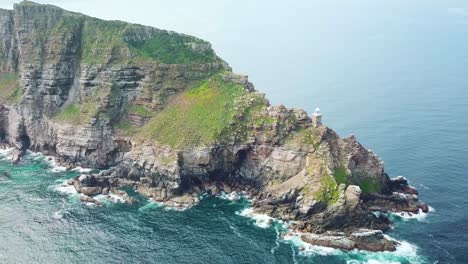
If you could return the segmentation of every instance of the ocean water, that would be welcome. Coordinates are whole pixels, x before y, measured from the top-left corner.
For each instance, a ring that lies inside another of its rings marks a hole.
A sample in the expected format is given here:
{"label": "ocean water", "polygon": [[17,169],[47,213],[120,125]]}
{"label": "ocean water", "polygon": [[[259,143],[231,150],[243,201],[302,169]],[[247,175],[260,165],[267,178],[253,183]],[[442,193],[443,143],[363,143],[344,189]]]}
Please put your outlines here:
{"label": "ocean water", "polygon": [[302,243],[296,239],[283,239],[278,234],[283,228],[279,222],[268,227],[262,217],[246,217],[248,202],[244,200],[239,202],[216,198],[206,198],[200,205],[182,212],[165,209],[140,198],[140,203],[132,205],[110,202],[103,208],[80,204],[76,195],[60,188],[61,183],[78,172],[54,171],[52,166],[40,156],[31,156],[18,166],[12,166],[8,160],[0,160],[0,170],[11,170],[12,178],[0,180],[0,263],[316,263],[468,263],[468,104],[468,2],[459,0],[436,1],[422,0],[402,0],[386,1],[358,0],[347,3],[333,0],[259,1],[154,1],[154,6],[147,1],[135,0],[130,7],[127,1],[112,1],[113,12],[108,12],[109,1],[99,1],[90,9],[87,0],[65,1],[57,0],[51,2],[70,9],[109,19],[119,19],[166,28],[199,36],[212,42],[216,51],[232,65],[235,71],[248,74],[259,90],[266,93],[273,103],[303,108],[310,112],[317,106],[321,107],[325,123],[344,136],[355,133],[360,142],[377,153],[385,162],[387,172],[392,176],[405,175],[434,210],[414,220],[393,216],[396,228],[388,234],[404,242],[396,253],[343,252],[338,250],[313,247],[304,252],[298,250]]}
{"label": "ocean water", "polygon": [[[313,246],[305,244],[296,237],[281,237],[286,230],[286,223],[275,221],[270,224],[268,216],[252,215],[249,202],[244,198],[233,200],[227,196],[219,197],[204,197],[199,205],[183,211],[166,208],[160,205],[131,192],[139,201],[132,205],[123,203],[116,199],[99,198],[106,205],[102,207],[81,203],[78,195],[72,187],[66,185],[66,180],[78,175],[80,171],[68,171],[56,166],[41,154],[30,153],[19,165],[12,165],[5,150],[0,155],[0,172],[8,171],[10,176],[0,178],[0,254],[0,263],[200,263],[424,263],[426,257],[419,255],[417,246],[407,241],[408,236],[402,235],[402,244],[395,253],[375,253],[360,251],[345,252],[333,249]],[[425,219],[407,219],[408,223],[397,218],[398,225],[425,223]],[[398,238],[401,233],[397,231],[393,235]],[[307,250],[299,250],[303,246]]]}

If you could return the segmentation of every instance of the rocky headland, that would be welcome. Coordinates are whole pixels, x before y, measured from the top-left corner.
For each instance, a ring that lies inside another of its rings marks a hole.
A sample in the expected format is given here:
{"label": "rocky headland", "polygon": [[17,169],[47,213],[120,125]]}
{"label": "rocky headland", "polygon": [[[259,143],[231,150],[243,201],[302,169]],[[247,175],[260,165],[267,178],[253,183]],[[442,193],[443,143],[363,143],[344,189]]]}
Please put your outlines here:
{"label": "rocky headland", "polygon": [[69,181],[82,196],[84,202],[97,202],[92,196],[113,192],[122,193],[120,187],[132,187],[141,194],[169,206],[186,208],[198,202],[200,193],[243,193],[252,200],[255,212],[292,222],[291,229],[301,233],[303,240],[312,244],[346,249],[362,249],[376,251],[393,251],[397,243],[382,233],[392,225],[385,212],[427,212],[429,207],[418,199],[418,192],[402,177],[390,179],[377,155],[362,146],[353,135],[343,139],[325,125],[314,126],[308,114],[302,110],[270,105],[264,95],[256,91],[246,76],[234,74],[228,64],[216,55],[209,43],[194,37],[160,29],[117,21],[106,21],[67,11],[57,7],[25,1],[15,5],[13,10],[0,10],[0,138],[4,144],[15,147],[14,161],[18,162],[27,149],[54,156],[61,164],[101,169],[99,173],[84,174]]}

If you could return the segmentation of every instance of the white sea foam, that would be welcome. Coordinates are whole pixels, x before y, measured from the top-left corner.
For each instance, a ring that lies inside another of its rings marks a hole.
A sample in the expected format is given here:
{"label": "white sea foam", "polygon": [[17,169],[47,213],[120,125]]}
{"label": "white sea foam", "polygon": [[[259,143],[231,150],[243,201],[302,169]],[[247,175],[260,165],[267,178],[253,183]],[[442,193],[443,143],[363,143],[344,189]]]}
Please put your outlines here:
{"label": "white sea foam", "polygon": [[301,249],[299,253],[299,255],[307,256],[314,255],[323,255],[321,256],[336,255],[344,253],[341,250],[329,247],[325,247],[313,245],[309,243],[305,242],[301,239],[301,233],[297,232],[293,232],[295,233],[290,233],[282,238],[285,241],[287,241],[296,247]]}
{"label": "white sea foam", "polygon": [[13,146],[12,148],[2,149],[0,149],[0,158],[4,159],[8,159],[9,160],[13,159],[13,150],[15,149]]}
{"label": "white sea foam", "polygon": [[54,212],[52,216],[52,218],[58,220],[64,217],[64,213],[63,210],[59,210],[55,212]]}
{"label": "white sea foam", "polygon": [[239,194],[235,192],[230,192],[232,193],[227,194],[224,192],[222,192],[218,197],[222,199],[233,201],[237,201],[244,195],[241,193]]}
{"label": "white sea foam", "polygon": [[[45,162],[51,167],[50,171],[53,172],[61,172],[66,171],[66,167],[61,166],[57,165],[57,163],[54,157],[50,156],[45,156],[43,153],[39,152],[35,152],[28,150],[27,150],[24,157],[35,161],[39,160],[43,160]],[[2,149],[0,149],[0,159],[5,159],[12,160],[13,158],[13,152],[15,148],[13,146],[12,148]]]}
{"label": "white sea foam", "polygon": [[[57,184],[55,185],[50,185],[52,186],[48,187],[57,192],[68,195],[70,197],[79,197],[84,196],[84,195],[77,192],[73,185],[69,185],[67,184],[67,180],[56,180]],[[112,203],[123,203],[126,201],[121,196],[114,194],[111,191],[108,196],[100,194],[92,197],[98,201],[105,203],[111,202]],[[94,203],[84,203],[87,205],[94,205]]]}
{"label": "white sea foam", "polygon": [[149,203],[139,208],[138,211],[143,212],[151,210],[151,209],[164,207],[163,203],[155,201],[151,198],[149,198]]}
{"label": "white sea foam", "polygon": [[413,219],[419,221],[425,221],[426,217],[427,217],[428,213],[433,212],[435,211],[435,209],[429,206],[429,212],[427,213],[424,213],[420,208],[417,214],[414,213],[402,212],[391,213],[394,215],[399,218],[403,219],[405,221]]}
{"label": "white sea foam", "polygon": [[83,168],[79,166],[74,168],[73,167],[72,171],[76,171],[80,173],[89,173],[93,170],[90,168]]}
{"label": "white sea foam", "polygon": [[38,158],[42,158],[45,156],[40,152],[35,152],[28,150],[27,150],[25,154],[25,156],[29,157],[35,160],[40,159]]}
{"label": "white sea foam", "polygon": [[63,172],[67,170],[67,168],[63,166],[58,165],[55,158],[51,156],[45,156],[45,160],[51,168],[50,171],[53,172]]}
{"label": "white sea foam", "polygon": [[73,185],[68,185],[66,180],[62,181],[59,181],[59,184],[56,185],[52,185],[51,188],[57,192],[70,195],[74,195],[78,194]]}
{"label": "white sea foam", "polygon": [[118,195],[114,194],[111,192],[109,192],[109,195],[104,195],[100,194],[93,197],[95,199],[98,201],[103,202],[123,203],[125,203],[125,199],[122,197]]}
{"label": "white sea foam", "polygon": [[[235,213],[242,216],[251,218],[255,220],[255,224],[259,227],[265,229],[270,227],[271,225],[275,220],[275,219],[267,215],[254,213],[254,212],[253,208],[249,207]],[[281,220],[276,220],[279,221]]]}
{"label": "white sea foam", "polygon": [[360,250],[345,251],[338,249],[313,245],[301,240],[301,233],[294,232],[296,233],[290,233],[282,238],[283,240],[288,242],[296,248],[300,249],[297,255],[305,257],[317,255],[326,256],[332,256],[330,255],[340,256],[349,264],[400,264],[401,262],[420,263],[424,263],[423,259],[417,255],[417,247],[405,241],[400,241],[399,244],[394,252],[375,252]]}
{"label": "white sea foam", "polygon": [[347,253],[347,257],[352,257],[357,254],[360,255],[359,259],[363,259],[359,261],[355,260],[348,260],[347,263],[352,264],[356,263],[371,264],[400,264],[402,261],[416,264],[420,263],[424,263],[423,259],[417,255],[417,248],[416,246],[405,241],[400,241],[399,244],[394,252],[373,252],[358,250],[351,251],[350,253]]}

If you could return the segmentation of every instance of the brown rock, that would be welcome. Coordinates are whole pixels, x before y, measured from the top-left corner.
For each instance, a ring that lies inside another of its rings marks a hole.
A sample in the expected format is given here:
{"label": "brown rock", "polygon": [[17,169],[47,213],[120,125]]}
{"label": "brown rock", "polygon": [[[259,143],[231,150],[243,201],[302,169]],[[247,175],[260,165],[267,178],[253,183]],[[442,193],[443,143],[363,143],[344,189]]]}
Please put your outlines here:
{"label": "brown rock", "polygon": [[357,249],[372,251],[396,251],[396,244],[394,240],[389,239],[384,236],[382,231],[378,230],[368,230],[364,229],[358,231],[351,234],[350,238],[355,244]]}
{"label": "brown rock", "polygon": [[336,248],[346,250],[351,250],[355,248],[356,246],[354,242],[348,238],[342,235],[322,235],[310,233],[306,233],[301,236],[302,240],[313,245]]}
{"label": "brown rock", "polygon": [[425,203],[421,203],[417,205],[419,209],[420,209],[425,213],[429,212],[429,206]]}
{"label": "brown rock", "polygon": [[91,195],[96,195],[101,193],[102,189],[101,187],[81,187],[81,193],[82,193],[86,195],[93,196]]}
{"label": "brown rock", "polygon": [[96,205],[100,206],[104,205],[101,202],[86,195],[82,196],[81,195],[80,200],[81,202],[92,203],[96,204]]}

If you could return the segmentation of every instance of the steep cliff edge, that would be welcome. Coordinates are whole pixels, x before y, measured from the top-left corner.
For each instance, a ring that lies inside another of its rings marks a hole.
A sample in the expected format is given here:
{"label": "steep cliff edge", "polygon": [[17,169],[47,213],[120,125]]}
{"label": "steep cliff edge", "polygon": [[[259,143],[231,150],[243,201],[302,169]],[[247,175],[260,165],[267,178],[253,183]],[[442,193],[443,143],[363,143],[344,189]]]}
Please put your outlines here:
{"label": "steep cliff edge", "polygon": [[305,111],[270,105],[262,93],[257,92],[245,76],[234,74],[226,62],[218,57],[207,42],[188,35],[117,21],[104,21],[51,6],[26,1],[15,5],[13,10],[0,10],[0,136],[4,143],[16,146],[18,159],[27,148],[53,155],[63,163],[103,169],[99,174],[85,175],[69,182],[86,195],[105,193],[116,187],[131,186],[144,195],[172,206],[187,207],[198,201],[197,194],[242,191],[254,200],[255,211],[286,220],[295,220],[295,229],[317,234],[327,232],[349,239],[346,247],[336,246],[329,238],[304,237],[312,243],[350,249],[391,250],[395,246],[387,243],[370,249],[366,239],[382,241],[381,233],[361,232],[362,228],[385,230],[390,224],[388,218],[371,211],[427,211],[427,206],[418,200],[417,191],[401,178],[392,180],[385,174],[383,164],[376,155],[359,144],[354,137],[341,138],[327,126],[314,126]]}

